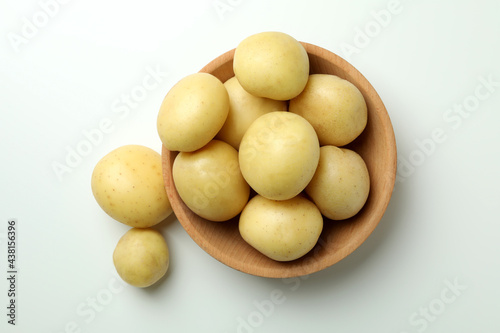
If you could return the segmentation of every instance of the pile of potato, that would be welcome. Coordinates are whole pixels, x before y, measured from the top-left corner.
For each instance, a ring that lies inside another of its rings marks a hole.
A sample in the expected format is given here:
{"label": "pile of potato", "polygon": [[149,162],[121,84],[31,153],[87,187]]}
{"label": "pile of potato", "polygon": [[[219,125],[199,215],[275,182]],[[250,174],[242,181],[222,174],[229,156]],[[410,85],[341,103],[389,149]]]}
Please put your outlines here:
{"label": "pile of potato", "polygon": [[247,37],[236,48],[233,61],[234,76],[225,82],[208,73],[195,73],[187,76],[172,87],[165,97],[158,113],[157,128],[162,144],[171,151],[178,151],[172,170],[175,186],[182,200],[195,214],[214,222],[224,222],[239,216],[239,231],[245,241],[263,254],[277,261],[290,261],[301,257],[311,250],[317,242],[323,228],[323,216],[333,220],[347,219],[358,213],[368,198],[370,183],[367,167],[359,154],[343,147],[358,137],[367,125],[367,107],[361,92],[351,83],[334,75],[324,74],[310,74],[308,55],[301,43],[287,34],[278,32],[264,32]]}
{"label": "pile of potato", "polygon": [[[302,44],[287,34],[276,32],[262,32],[244,39],[235,50],[233,66],[235,75],[224,83],[209,73],[197,73],[186,76],[170,89],[163,101],[158,114],[157,127],[162,144],[169,150],[179,152],[174,160],[172,172],[175,186],[182,200],[193,212],[210,221],[223,223],[239,216],[238,226],[242,239],[269,258],[279,261],[289,261],[302,257],[315,246],[323,229],[324,217],[333,220],[347,219],[358,213],[366,202],[370,188],[369,174],[363,159],[355,151],[343,148],[361,134],[367,123],[367,108],[362,94],[352,83],[331,74],[309,74],[309,57]],[[153,228],[173,213],[163,184],[161,155],[150,148],[138,145],[127,145],[114,150],[102,158],[94,168],[91,180],[92,193],[100,207],[112,218],[131,227],[119,241],[113,253],[113,260],[117,271],[124,281],[136,287],[150,287],[164,276],[169,266],[169,250],[163,235]]]}
{"label": "pile of potato", "polygon": [[113,253],[113,262],[118,273],[123,280],[133,286],[141,288],[151,286],[163,277],[169,268],[169,250],[163,235],[152,227],[163,221],[173,212],[165,190],[162,175],[162,164],[160,154],[150,148],[139,145],[126,145],[113,150],[101,159],[94,168],[91,179],[91,186],[94,197],[101,208],[112,218],[131,227],[119,241]]}

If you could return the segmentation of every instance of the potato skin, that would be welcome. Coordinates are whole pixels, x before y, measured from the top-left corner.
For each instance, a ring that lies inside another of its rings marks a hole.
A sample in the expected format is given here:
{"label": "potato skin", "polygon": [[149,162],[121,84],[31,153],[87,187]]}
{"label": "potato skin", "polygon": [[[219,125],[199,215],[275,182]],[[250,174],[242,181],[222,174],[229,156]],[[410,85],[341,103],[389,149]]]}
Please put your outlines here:
{"label": "potato skin", "polygon": [[237,151],[231,145],[219,140],[213,140],[202,148],[194,152],[182,152],[177,155],[174,161],[172,170],[174,182],[179,195],[185,204],[196,214],[210,221],[221,222],[228,220],[239,214],[248,201],[251,189],[242,176],[239,168]]}
{"label": "potato skin", "polygon": [[370,188],[370,179],[368,170],[364,161],[359,154],[349,149],[332,146],[323,146],[320,150],[320,160],[314,176],[306,188],[306,192],[316,204],[324,216],[332,220],[343,220],[351,217],[357,214],[365,204],[369,194]]}
{"label": "potato skin", "polygon": [[366,103],[362,94],[352,83],[337,76],[328,74],[314,74],[309,77],[307,85],[300,95],[290,101],[289,107],[289,111],[300,115],[309,121],[316,131],[321,145],[325,145],[344,146],[356,139],[362,132],[366,126],[368,116]]}
{"label": "potato skin", "polygon": [[273,260],[280,261],[289,261],[297,259],[308,253],[316,244],[323,228],[323,218],[319,210],[313,202],[300,195],[288,200],[279,201],[267,199],[259,195],[255,195],[249,202],[242,212],[239,221],[239,230],[241,235],[245,241],[257,250]]}
{"label": "potato skin", "polygon": [[123,235],[117,244],[113,253],[113,262],[118,273],[123,280],[129,284],[136,287],[143,288],[151,286],[164,276],[168,269],[169,265],[169,250],[166,242],[163,236],[156,230],[149,228],[140,229],[136,228],[132,228]]}
{"label": "potato skin", "polygon": [[262,115],[274,111],[286,111],[288,106],[287,101],[278,101],[262,97],[257,97],[245,91],[235,76],[224,83],[229,95],[230,106],[228,116],[223,126],[215,138],[224,141],[228,143],[238,150],[242,137],[252,122]]}
{"label": "potato skin", "polygon": [[112,218],[131,227],[144,228],[150,227],[159,223],[169,216],[173,211],[167,196],[163,181],[161,155],[155,151],[147,147],[139,145],[126,145],[113,150],[101,159],[94,168],[91,179],[91,186],[92,192],[99,206]]}
{"label": "potato skin", "polygon": [[290,199],[299,194],[307,185],[313,176],[319,160],[320,147],[317,136],[312,126],[303,118],[295,114],[283,111],[275,111],[264,115],[255,120],[245,134],[240,144],[239,161],[242,174],[249,185],[259,194],[269,199],[276,200],[285,200]]}
{"label": "potato skin", "polygon": [[280,32],[269,31],[255,34],[246,38],[239,43],[235,51],[234,57],[233,68],[235,75],[244,89],[253,95],[261,97],[265,97],[276,100],[288,100],[298,95],[304,88],[307,82],[309,73],[309,59],[306,51],[302,44],[287,34]]}
{"label": "potato skin", "polygon": [[185,77],[175,84],[169,91],[162,102],[157,119],[157,130],[162,143],[169,151],[193,151],[202,147],[212,140],[223,125],[229,112],[229,96],[222,82],[213,75],[206,73],[195,73]]}

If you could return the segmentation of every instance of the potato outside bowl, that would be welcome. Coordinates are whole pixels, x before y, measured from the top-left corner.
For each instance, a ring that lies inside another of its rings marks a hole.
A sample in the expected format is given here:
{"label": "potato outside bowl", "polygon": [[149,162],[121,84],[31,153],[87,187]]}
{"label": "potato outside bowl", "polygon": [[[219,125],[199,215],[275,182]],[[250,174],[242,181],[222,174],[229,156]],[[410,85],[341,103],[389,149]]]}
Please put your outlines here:
{"label": "potato outside bowl", "polygon": [[[304,257],[288,262],[278,262],[268,258],[247,244],[238,233],[238,217],[226,222],[216,222],[208,221],[196,215],[183,203],[176,190],[172,177],[172,166],[177,153],[162,147],[163,173],[166,190],[174,212],[180,223],[193,240],[205,251],[220,262],[239,271],[257,276],[273,278],[283,278],[307,275],[324,269],[340,261],[350,254],[363,243],[379,223],[389,203],[395,182],[396,170],[396,145],[394,133],[389,116],[383,103],[375,90],[362,74],[346,61],[332,52],[308,43],[302,43],[309,55],[311,74],[319,73],[334,74],[351,82],[358,87],[366,101],[368,109],[368,123],[363,133],[353,142],[346,147],[354,150],[360,154],[366,162],[371,178],[369,197],[364,207],[355,217],[342,221],[333,221],[325,219],[323,231],[316,246]],[[233,66],[234,49],[223,54],[205,66],[201,71],[211,73],[223,82],[234,76]]]}

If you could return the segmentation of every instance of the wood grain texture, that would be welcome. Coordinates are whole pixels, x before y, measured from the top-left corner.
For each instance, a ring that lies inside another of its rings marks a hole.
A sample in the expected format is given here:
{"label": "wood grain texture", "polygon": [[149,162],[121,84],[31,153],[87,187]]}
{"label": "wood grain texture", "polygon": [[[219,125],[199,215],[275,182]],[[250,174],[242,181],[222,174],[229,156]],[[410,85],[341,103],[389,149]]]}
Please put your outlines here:
{"label": "wood grain texture", "polygon": [[[212,222],[201,218],[192,212],[181,200],[176,190],[172,177],[172,166],[177,153],[162,147],[163,173],[166,190],[174,212],[182,226],[195,242],[210,255],[222,263],[239,271],[258,276],[273,278],[295,277],[310,274],[326,268],[340,261],[350,254],[364,242],[380,222],[390,200],[395,182],[396,170],[396,142],[390,118],[382,101],[375,90],[362,74],[346,61],[337,55],[323,48],[307,43],[302,43],[310,57],[310,73],[334,74],[355,84],[364,96],[368,109],[368,123],[362,134],[353,142],[346,147],[354,150],[360,154],[366,162],[370,175],[370,194],[364,207],[355,217],[342,221],[333,221],[325,219],[323,232],[317,245],[306,256],[290,262],[278,262],[268,258],[248,245],[241,237],[238,230],[238,217],[226,222]],[[224,82],[234,75],[232,64],[234,49],[223,54],[205,66],[201,71],[211,73]]]}

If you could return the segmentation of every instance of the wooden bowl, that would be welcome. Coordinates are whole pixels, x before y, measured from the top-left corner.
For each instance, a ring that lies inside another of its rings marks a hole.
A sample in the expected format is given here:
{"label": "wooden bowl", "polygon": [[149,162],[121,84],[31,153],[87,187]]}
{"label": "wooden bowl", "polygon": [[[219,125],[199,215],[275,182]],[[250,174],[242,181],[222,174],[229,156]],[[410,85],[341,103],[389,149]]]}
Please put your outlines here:
{"label": "wooden bowl", "polygon": [[[391,198],[396,176],[396,143],[391,121],[383,103],[375,90],[362,74],[346,61],[332,52],[308,43],[302,43],[310,56],[310,74],[317,73],[334,74],[355,84],[364,96],[368,109],[368,123],[363,133],[353,142],[346,147],[354,150],[360,154],[366,162],[371,178],[369,197],[363,209],[354,217],[341,221],[333,221],[325,219],[322,233],[316,246],[304,257],[288,262],[280,262],[270,259],[248,245],[239,234],[238,225],[238,217],[226,222],[216,222],[208,221],[196,215],[183,203],[176,190],[172,177],[172,165],[177,153],[162,147],[163,173],[166,190],[174,212],[180,223],[193,240],[205,251],[220,262],[239,271],[258,276],[274,278],[296,277],[313,273],[329,267],[349,255],[365,241],[379,223]],[[201,71],[211,73],[223,82],[234,76],[233,65],[234,49],[223,54],[204,67]]]}

